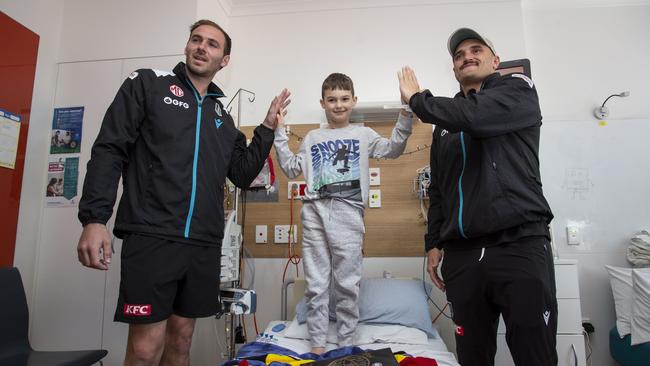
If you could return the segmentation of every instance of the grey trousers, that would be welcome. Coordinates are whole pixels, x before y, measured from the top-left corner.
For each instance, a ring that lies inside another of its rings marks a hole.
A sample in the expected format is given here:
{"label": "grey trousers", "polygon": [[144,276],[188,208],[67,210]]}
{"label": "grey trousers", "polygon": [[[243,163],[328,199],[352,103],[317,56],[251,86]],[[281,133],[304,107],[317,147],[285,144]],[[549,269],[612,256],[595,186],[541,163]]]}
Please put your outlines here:
{"label": "grey trousers", "polygon": [[303,228],[303,241],[302,246],[303,266],[306,278],[307,324],[312,347],[326,347],[329,322],[329,298],[333,295],[336,299],[335,311],[337,318],[337,335],[339,347],[352,345],[355,332],[359,317],[358,299],[359,295],[359,286],[362,270],[362,246],[364,233],[363,210],[339,199],[323,199],[311,201],[304,201],[301,213]]}

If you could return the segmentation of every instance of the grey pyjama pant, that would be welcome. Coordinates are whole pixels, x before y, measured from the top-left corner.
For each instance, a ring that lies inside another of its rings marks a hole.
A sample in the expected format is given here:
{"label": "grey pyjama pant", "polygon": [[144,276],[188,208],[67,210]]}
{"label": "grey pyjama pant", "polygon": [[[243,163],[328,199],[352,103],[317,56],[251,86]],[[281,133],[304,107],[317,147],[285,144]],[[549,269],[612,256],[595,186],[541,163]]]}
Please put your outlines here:
{"label": "grey pyjama pant", "polygon": [[[362,246],[364,233],[363,210],[339,199],[322,199],[311,201],[304,201],[301,213],[303,228],[303,241],[302,246],[303,266],[306,278],[307,324],[312,347],[326,347],[329,322],[329,297],[334,296],[336,300],[337,334],[339,347],[352,345],[354,335],[359,317],[358,299],[359,295],[359,286],[362,270]],[[330,287],[334,293],[330,295]]]}

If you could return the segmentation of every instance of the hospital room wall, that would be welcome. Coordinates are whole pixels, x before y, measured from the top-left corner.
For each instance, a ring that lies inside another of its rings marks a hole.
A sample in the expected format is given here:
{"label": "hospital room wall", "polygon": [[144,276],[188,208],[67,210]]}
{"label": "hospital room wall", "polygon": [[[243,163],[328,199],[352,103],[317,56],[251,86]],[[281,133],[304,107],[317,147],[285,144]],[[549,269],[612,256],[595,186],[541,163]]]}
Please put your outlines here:
{"label": "hospital room wall", "polygon": [[[591,358],[593,365],[615,365],[609,354],[608,333],[615,322],[614,305],[608,277],[604,268],[606,264],[629,266],[625,256],[628,240],[637,231],[650,228],[650,192],[647,187],[650,176],[649,165],[650,148],[647,142],[650,131],[650,109],[648,87],[650,82],[649,63],[650,52],[645,46],[645,36],[650,30],[647,19],[650,14],[650,7],[646,1],[644,5],[612,7],[566,8],[524,8],[524,23],[527,53],[533,64],[533,76],[538,88],[544,121],[540,153],[544,190],[555,215],[553,223],[556,243],[561,258],[578,259],[582,316],[594,324],[596,331],[592,337],[593,354]],[[609,95],[626,90],[632,92],[628,98],[613,98],[607,103],[611,113],[606,125],[601,125],[592,115],[593,109]],[[566,225],[569,220],[584,222],[584,246],[567,246]]]}
{"label": "hospital room wall", "polygon": [[[269,99],[285,86],[292,91],[292,105],[286,119],[288,123],[313,123],[326,121],[319,104],[321,83],[331,72],[341,72],[351,76],[359,103],[393,101],[400,100],[396,73],[404,65],[410,65],[415,69],[422,84],[430,86],[443,95],[453,94],[459,89],[451,71],[450,59],[445,47],[449,32],[468,23],[484,30],[501,42],[500,48],[507,59],[525,55],[522,16],[519,1],[489,3],[428,5],[384,7],[293,12],[232,17],[230,30],[236,42],[231,63],[228,67],[235,83],[229,87],[242,87],[256,92],[259,103],[243,103],[241,121],[245,124],[255,124],[263,119]],[[487,13],[501,14],[499,23],[483,15]]]}
{"label": "hospital room wall", "polygon": [[[623,188],[622,183],[647,181],[642,137],[647,135],[650,112],[643,86],[648,85],[647,60],[649,51],[643,47],[649,27],[640,20],[650,12],[648,5],[586,8],[520,8],[509,3],[495,3],[499,9],[490,11],[468,2],[462,5],[354,10],[355,18],[336,12],[277,14],[266,17],[229,17],[231,34],[237,34],[232,63],[218,79],[232,93],[238,86],[256,91],[259,100],[241,114],[246,125],[259,122],[271,96],[284,86],[291,86],[296,93],[289,119],[290,123],[314,123],[323,117],[317,103],[321,79],[334,70],[349,73],[355,80],[360,101],[396,100],[398,96],[394,72],[405,62],[415,67],[422,84],[446,96],[457,90],[444,47],[448,33],[457,26],[471,24],[491,35],[504,59],[531,57],[545,120],[541,155],[545,189],[556,215],[555,237],[562,258],[579,258],[583,312],[597,327],[594,365],[610,365],[605,334],[613,324],[613,302],[602,264],[624,264],[624,245],[631,232],[648,224],[648,192],[638,185]],[[120,26],[133,32],[119,33],[99,20],[104,12],[117,13],[100,5],[78,12],[81,1],[0,1],[0,9],[41,35],[29,140],[15,261],[22,271],[33,305],[41,319],[73,319],[62,324],[77,331],[73,345],[61,336],[55,326],[31,329],[35,345],[46,348],[64,344],[71,347],[87,344],[77,339],[98,340],[95,318],[88,322],[73,316],[75,311],[95,306],[96,300],[56,283],[48,290],[48,276],[66,281],[67,276],[87,276],[74,260],[74,246],[79,229],[73,210],[43,209],[47,151],[58,69],[56,62],[68,61],[70,73],[87,61],[126,57],[155,62],[153,57],[180,53],[187,28],[181,29],[182,37],[168,32],[169,24],[179,22],[185,27],[191,22],[190,15],[170,6],[135,7],[114,1],[116,8],[126,9],[120,16]],[[279,317],[279,297],[277,290],[283,267],[279,260],[256,259],[256,288],[265,294],[258,315],[259,326]],[[416,258],[372,258],[366,263],[370,275],[387,269],[402,277],[421,264]],[[589,167],[593,188],[581,199],[573,199],[568,194],[580,193],[563,188],[566,169]],[[577,250],[566,246],[563,227],[568,219],[580,219],[598,223],[587,228],[587,245]],[[610,100],[613,118],[607,126],[599,127],[590,115],[593,107],[611,93],[631,89],[631,98]],[[166,41],[154,41],[160,48],[149,54],[137,54],[138,46],[158,37]],[[66,214],[60,226],[44,225],[44,216]],[[102,86],[102,93],[112,96],[117,85],[112,82]],[[617,149],[617,154],[592,149],[593,140],[601,142],[599,147]],[[283,23],[302,29],[299,35],[288,34]],[[197,346],[209,353],[213,336]],[[335,60],[330,56],[340,49],[350,57]],[[210,333],[211,324],[201,324],[200,333]],[[84,279],[102,287],[108,280]],[[105,303],[104,319],[112,310],[113,304]],[[62,231],[69,233],[64,240],[55,241]],[[625,207],[613,199],[618,197],[625,198]],[[88,37],[77,36],[91,26]],[[138,38],[136,32],[145,32],[148,37]],[[256,53],[250,47],[258,47],[264,52]],[[88,15],[98,21],[83,21]],[[104,25],[95,32],[94,24]],[[347,22],[338,23],[339,15]],[[422,23],[425,29],[414,30]]]}

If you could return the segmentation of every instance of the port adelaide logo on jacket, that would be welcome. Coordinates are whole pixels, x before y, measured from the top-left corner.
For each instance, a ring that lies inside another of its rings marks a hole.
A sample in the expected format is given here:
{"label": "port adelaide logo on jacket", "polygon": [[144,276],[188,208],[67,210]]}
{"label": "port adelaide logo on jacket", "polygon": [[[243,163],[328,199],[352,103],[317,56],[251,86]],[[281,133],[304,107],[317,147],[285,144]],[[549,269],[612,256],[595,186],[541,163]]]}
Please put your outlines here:
{"label": "port adelaide logo on jacket", "polygon": [[[163,98],[164,103],[169,105],[169,104],[185,108],[185,109],[189,109],[189,104],[186,102],[180,101],[176,99],[167,96]],[[184,92],[181,87],[178,86],[174,84],[175,85],[171,85],[169,89],[171,93],[175,96],[180,98],[184,96]]]}
{"label": "port adelaide logo on jacket", "polygon": [[183,97],[184,95],[182,88],[174,84],[175,85],[171,85],[169,89],[170,89],[171,93],[178,97]]}

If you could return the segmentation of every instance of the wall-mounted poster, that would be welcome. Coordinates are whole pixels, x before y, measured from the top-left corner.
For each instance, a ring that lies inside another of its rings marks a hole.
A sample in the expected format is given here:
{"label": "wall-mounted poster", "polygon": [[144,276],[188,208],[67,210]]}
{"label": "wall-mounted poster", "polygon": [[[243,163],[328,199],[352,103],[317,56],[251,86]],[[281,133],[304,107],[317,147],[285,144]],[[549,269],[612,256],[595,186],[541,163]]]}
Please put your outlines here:
{"label": "wall-mounted poster", "polygon": [[65,108],[54,108],[51,139],[50,154],[80,153],[84,107],[69,107]]}
{"label": "wall-mounted poster", "polygon": [[60,157],[50,156],[48,167],[47,184],[45,192],[46,200],[46,207],[68,207],[75,206],[77,202],[78,176],[79,157]]}
{"label": "wall-mounted poster", "polygon": [[0,109],[0,167],[3,167],[11,169],[15,169],[16,155],[18,148],[20,129],[20,117]]}

